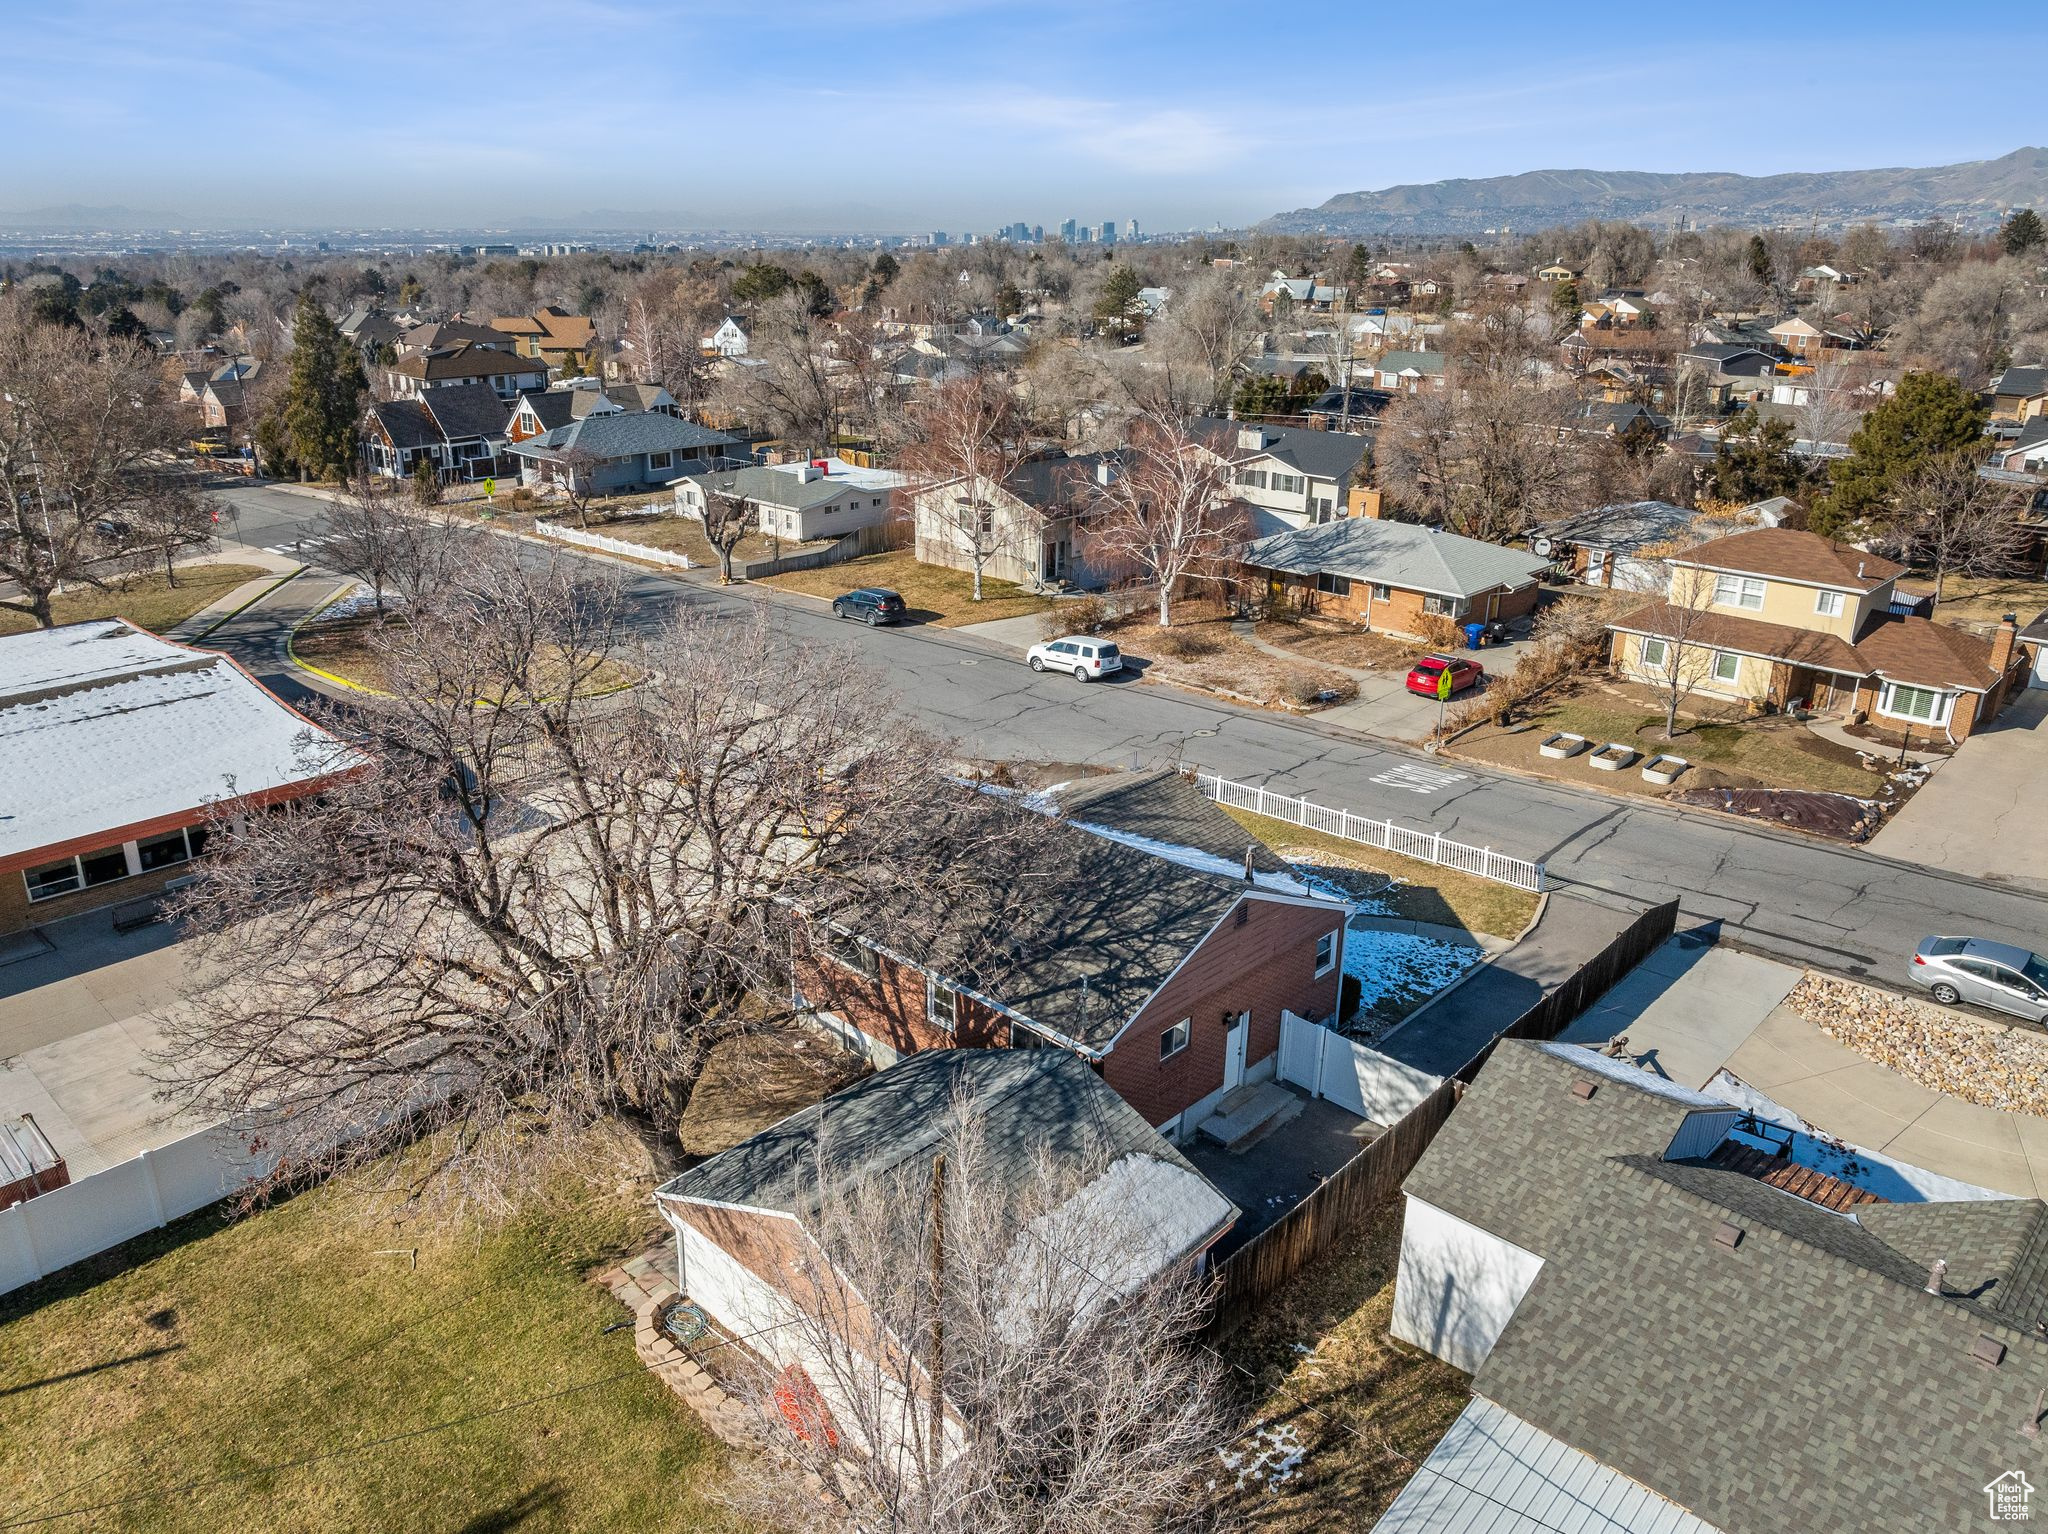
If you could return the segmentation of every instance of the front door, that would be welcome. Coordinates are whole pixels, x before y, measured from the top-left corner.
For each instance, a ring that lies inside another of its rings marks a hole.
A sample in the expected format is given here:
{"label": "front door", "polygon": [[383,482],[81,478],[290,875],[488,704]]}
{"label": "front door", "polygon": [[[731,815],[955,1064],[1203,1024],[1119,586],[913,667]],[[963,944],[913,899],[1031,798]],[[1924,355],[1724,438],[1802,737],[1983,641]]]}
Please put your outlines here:
{"label": "front door", "polygon": [[1249,1012],[1240,1013],[1226,1034],[1223,1090],[1229,1091],[1242,1084],[1245,1072],[1251,1016]]}

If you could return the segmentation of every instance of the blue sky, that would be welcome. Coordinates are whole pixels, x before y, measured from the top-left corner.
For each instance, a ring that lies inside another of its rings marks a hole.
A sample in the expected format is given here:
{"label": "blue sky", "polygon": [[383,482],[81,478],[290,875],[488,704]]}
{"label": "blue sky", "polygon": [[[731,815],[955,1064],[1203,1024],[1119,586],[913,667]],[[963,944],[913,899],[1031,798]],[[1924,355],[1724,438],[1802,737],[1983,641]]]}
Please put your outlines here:
{"label": "blue sky", "polygon": [[[1453,8],[1258,5],[1140,0],[692,0],[412,0],[403,6],[344,0],[0,0],[0,211],[82,203],[285,223],[501,225],[609,209],[660,212],[706,227],[986,228],[998,222],[1127,219],[1158,229],[1244,222],[1361,187],[1554,167],[1751,172],[1929,164],[1995,156],[2048,138],[2048,110],[1998,62],[2039,56],[2048,13],[2009,7],[1988,39],[1944,9],[1877,1],[1830,13],[1788,6],[1744,13],[1595,5],[1553,15],[1487,0]],[[1727,14],[1741,29],[1701,30],[1704,18]]]}

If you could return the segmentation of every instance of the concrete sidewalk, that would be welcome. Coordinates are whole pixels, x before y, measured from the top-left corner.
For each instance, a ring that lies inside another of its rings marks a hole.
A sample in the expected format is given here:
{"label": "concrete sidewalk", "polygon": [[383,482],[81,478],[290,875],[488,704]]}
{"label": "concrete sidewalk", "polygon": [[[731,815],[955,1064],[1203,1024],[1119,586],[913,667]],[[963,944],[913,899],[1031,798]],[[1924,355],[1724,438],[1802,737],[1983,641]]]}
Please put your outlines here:
{"label": "concrete sidewalk", "polygon": [[1870,850],[1880,855],[1984,879],[2001,880],[2036,889],[2048,889],[2048,817],[2042,816],[2036,794],[2048,766],[2048,690],[2027,690],[2010,704],[1993,727],[1969,738],[1947,763],[1941,766],[1870,842]]}
{"label": "concrete sidewalk", "polygon": [[1459,984],[1411,1016],[1374,1046],[1383,1053],[1434,1076],[1450,1076],[1470,1062],[1509,1024],[1607,947],[1639,913],[1552,891],[1533,930],[1513,948],[1469,972]]}
{"label": "concrete sidewalk", "polygon": [[1701,1088],[1785,998],[1803,973],[1797,968],[1712,944],[1697,935],[1679,935],[1664,944],[1562,1033],[1561,1042],[1599,1046],[1619,1034],[1628,1036],[1630,1058],[1679,1085]]}
{"label": "concrete sidewalk", "polygon": [[170,628],[162,637],[183,644],[197,644],[239,612],[265,597],[278,586],[302,573],[306,567],[296,561],[261,550],[245,550],[238,548],[231,559],[214,556],[194,564],[215,563],[254,564],[272,572],[266,576],[246,582]]}

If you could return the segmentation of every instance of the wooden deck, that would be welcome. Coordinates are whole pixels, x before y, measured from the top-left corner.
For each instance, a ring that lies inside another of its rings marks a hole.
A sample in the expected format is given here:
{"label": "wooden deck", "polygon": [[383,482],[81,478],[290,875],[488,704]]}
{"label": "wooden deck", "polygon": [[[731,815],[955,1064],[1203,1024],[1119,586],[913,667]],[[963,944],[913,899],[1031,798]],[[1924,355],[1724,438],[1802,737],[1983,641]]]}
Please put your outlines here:
{"label": "wooden deck", "polygon": [[1713,1166],[1745,1175],[1833,1211],[1846,1212],[1858,1206],[1887,1201],[1865,1189],[1771,1153],[1726,1140],[1715,1149],[1708,1161]]}

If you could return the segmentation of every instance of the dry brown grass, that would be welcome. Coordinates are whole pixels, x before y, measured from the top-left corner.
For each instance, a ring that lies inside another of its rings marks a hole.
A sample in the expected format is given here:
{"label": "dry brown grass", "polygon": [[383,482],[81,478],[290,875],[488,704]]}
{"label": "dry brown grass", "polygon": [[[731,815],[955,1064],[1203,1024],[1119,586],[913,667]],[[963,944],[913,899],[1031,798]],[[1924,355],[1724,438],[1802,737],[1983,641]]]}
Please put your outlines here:
{"label": "dry brown grass", "polygon": [[[908,549],[864,556],[819,568],[788,572],[765,578],[763,584],[828,600],[864,586],[893,589],[903,597],[912,621],[950,627],[1029,615],[1055,609],[1052,599],[1031,594],[1010,583],[983,578],[983,600],[974,602],[972,573],[919,562]],[[1060,603],[1056,609],[1065,612],[1069,604]]]}
{"label": "dry brown grass", "polygon": [[[112,583],[107,590],[77,586],[52,599],[53,617],[58,625],[119,616],[153,633],[162,633],[246,583],[266,577],[277,578],[277,573],[258,566],[228,563],[180,566],[175,587],[168,584],[162,569],[133,575]],[[34,618],[25,613],[0,609],[0,635],[32,631],[36,626]]]}
{"label": "dry brown grass", "polygon": [[[314,617],[293,635],[290,648],[293,658],[311,669],[371,693],[388,694],[392,684],[386,663],[371,641],[379,625],[403,624],[404,618],[388,611],[382,618],[371,612],[335,618]],[[623,662],[606,660],[582,683],[584,693],[603,692],[630,685],[641,673]]]}
{"label": "dry brown grass", "polygon": [[1393,1202],[1271,1296],[1250,1308],[1250,1317],[1217,1345],[1247,1399],[1244,1428],[1288,1435],[1305,1453],[1296,1475],[1271,1488],[1247,1488],[1237,1495],[1243,1512],[1258,1529],[1276,1534],[1319,1534],[1325,1530],[1370,1528],[1470,1398],[1468,1376],[1388,1336],[1401,1231],[1401,1206]]}

